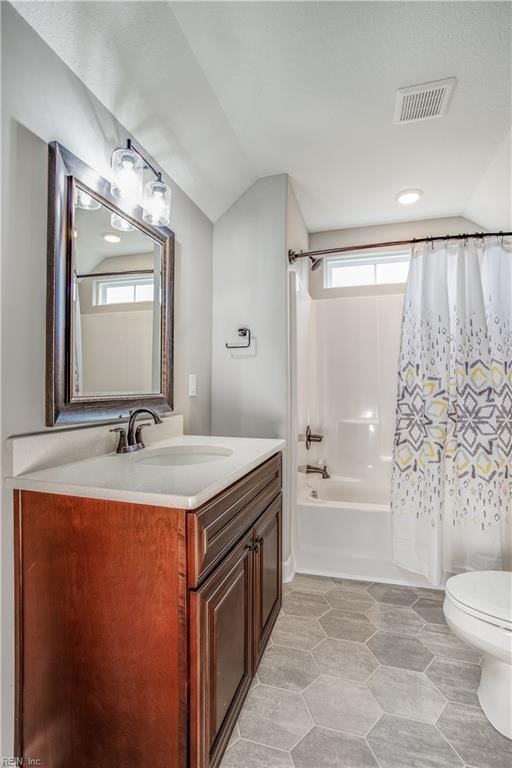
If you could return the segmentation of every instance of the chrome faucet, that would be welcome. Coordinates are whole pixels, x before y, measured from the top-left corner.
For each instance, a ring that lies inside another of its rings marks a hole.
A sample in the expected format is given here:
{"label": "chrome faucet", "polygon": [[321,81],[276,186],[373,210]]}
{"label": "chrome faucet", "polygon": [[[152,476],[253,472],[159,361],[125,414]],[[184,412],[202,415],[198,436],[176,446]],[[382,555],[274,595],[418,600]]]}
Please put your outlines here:
{"label": "chrome faucet", "polygon": [[306,464],[306,474],[310,474],[317,473],[321,475],[323,479],[329,479],[330,475],[328,471],[326,465],[314,465]]}
{"label": "chrome faucet", "polygon": [[138,415],[143,413],[147,413],[152,417],[155,424],[159,424],[163,421],[154,410],[147,408],[139,408],[130,412],[130,416],[128,424],[128,431],[122,427],[113,428],[109,431],[119,433],[119,438],[116,453],[126,453],[139,450],[145,447],[142,437],[142,429],[146,426],[150,426],[152,422],[144,422],[135,427],[135,422]]}

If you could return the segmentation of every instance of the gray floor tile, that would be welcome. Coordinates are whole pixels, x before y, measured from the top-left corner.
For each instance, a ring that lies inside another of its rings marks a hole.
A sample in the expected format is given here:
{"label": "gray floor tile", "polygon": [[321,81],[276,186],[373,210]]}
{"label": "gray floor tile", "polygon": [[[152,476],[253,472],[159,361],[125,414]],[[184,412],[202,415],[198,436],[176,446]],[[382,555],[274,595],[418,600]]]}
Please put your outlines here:
{"label": "gray floor tile", "polygon": [[462,758],[470,765],[480,768],[509,768],[512,764],[512,741],[497,732],[488,721],[480,709],[458,704],[449,703],[438,722],[438,727]]}
{"label": "gray floor tile", "polygon": [[325,634],[317,619],[311,619],[287,615],[283,615],[277,621],[272,634],[274,644],[302,650],[310,650],[325,638]]}
{"label": "gray floor tile", "polygon": [[240,737],[280,749],[290,750],[310,729],[313,724],[301,694],[286,690],[272,687],[261,684],[252,690],[249,694],[239,719]]}
{"label": "gray floor tile", "polygon": [[422,630],[418,636],[420,640],[434,655],[442,657],[457,659],[464,661],[479,663],[481,655],[478,651],[470,647],[457,637],[453,633],[447,625],[437,624],[427,624]]}
{"label": "gray floor tile", "polygon": [[331,580],[337,585],[349,588],[356,589],[365,589],[372,585],[374,582],[345,578],[339,578],[331,577]]}
{"label": "gray floor tile", "polygon": [[405,586],[397,586],[389,584],[375,584],[368,589],[368,593],[373,596],[376,601],[381,603],[399,605],[409,607],[419,598],[413,589]]}
{"label": "gray floor tile", "polygon": [[320,624],[328,636],[331,637],[359,642],[364,642],[377,630],[364,614],[355,612],[331,610],[319,619]]}
{"label": "gray floor tile", "polygon": [[368,616],[377,628],[396,634],[400,634],[410,636],[416,636],[424,625],[424,621],[412,608],[376,603],[368,612]]}
{"label": "gray floor tile", "polygon": [[236,744],[227,751],[221,764],[221,768],[293,768],[293,764],[289,753],[262,745],[243,740],[239,740]]}
{"label": "gray floor tile", "polygon": [[283,610],[285,614],[303,617],[316,618],[320,616],[329,609],[329,605],[321,594],[307,593],[293,590],[283,597]]}
{"label": "gray floor tile", "polygon": [[316,724],[322,726],[356,734],[363,735],[368,732],[382,714],[382,710],[372,694],[365,685],[352,682],[329,676],[321,676],[304,693],[304,697]]}
{"label": "gray floor tile", "polygon": [[325,598],[331,607],[335,609],[348,610],[365,613],[375,602],[374,598],[365,590],[357,590],[350,588],[340,586],[336,586],[325,595]]}
{"label": "gray floor tile", "polygon": [[302,691],[308,686],[319,676],[320,672],[313,657],[310,652],[294,649],[292,653],[288,648],[280,646],[274,646],[266,650],[258,669],[258,676],[262,684],[272,685],[294,691]]}
{"label": "gray floor tile", "polygon": [[238,723],[236,723],[233,731],[231,735],[230,740],[228,743],[227,749],[228,749],[236,743],[240,738],[240,733]]}
{"label": "gray floor tile", "polygon": [[363,644],[336,639],[328,638],[313,650],[313,655],[321,672],[327,675],[340,677],[357,682],[363,682],[374,672],[378,665],[374,658]]}
{"label": "gray floor tile", "polygon": [[378,660],[381,664],[420,672],[424,672],[427,667],[434,658],[433,654],[416,638],[393,634],[379,631],[366,642],[367,646]]}
{"label": "gray floor tile", "polygon": [[[424,589],[378,585],[343,579],[321,579],[305,576],[285,594],[285,613],[281,613],[258,671],[263,680],[256,677],[232,737],[221,768],[292,768],[290,749],[299,768],[378,768],[362,736],[372,729],[368,739],[381,768],[462,768],[464,760],[466,768],[512,768],[512,743],[494,730],[479,708],[475,694],[481,656],[454,636],[442,617],[442,593]],[[419,597],[412,607],[378,602],[363,610],[373,598],[401,600],[410,592]],[[345,608],[330,608],[330,601]],[[436,718],[443,735],[433,724]]]}
{"label": "gray floor tile", "polygon": [[296,574],[291,584],[292,588],[293,589],[304,592],[325,593],[333,587],[333,581],[328,577],[304,574]]}
{"label": "gray floor tile", "polygon": [[296,768],[378,768],[377,763],[363,738],[325,729],[315,726],[292,752],[293,761]]}
{"label": "gray floor tile", "polygon": [[413,610],[423,618],[425,622],[433,624],[446,624],[444,613],[441,601],[434,599],[421,597],[413,606]]}
{"label": "gray floor tile", "polygon": [[370,733],[367,740],[374,752],[382,768],[460,768],[463,764],[458,756],[433,725],[388,715],[384,715]]}
{"label": "gray floor tile", "polygon": [[433,723],[438,719],[446,704],[446,700],[426,676],[418,672],[388,667],[380,667],[367,682],[368,687],[372,692],[384,711],[388,713],[405,717],[413,713],[415,719]]}
{"label": "gray floor tile", "polygon": [[440,601],[444,601],[445,591],[442,589],[427,588],[415,587],[414,590],[419,597],[424,597]]}
{"label": "gray floor tile", "polygon": [[480,681],[481,669],[479,665],[462,661],[448,659],[436,658],[426,673],[428,677],[444,695],[450,701],[479,707],[477,692]]}

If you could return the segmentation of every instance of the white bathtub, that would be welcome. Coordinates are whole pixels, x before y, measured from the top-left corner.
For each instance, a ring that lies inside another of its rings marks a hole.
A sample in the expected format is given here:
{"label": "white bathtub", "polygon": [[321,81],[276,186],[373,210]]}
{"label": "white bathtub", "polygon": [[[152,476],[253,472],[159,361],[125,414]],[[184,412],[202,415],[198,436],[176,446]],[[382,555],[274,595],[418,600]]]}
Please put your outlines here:
{"label": "white bathtub", "polygon": [[395,565],[392,561],[390,508],[383,493],[367,491],[363,484],[353,480],[340,478],[325,479],[308,477],[308,486],[299,490],[295,522],[295,568],[296,572],[420,586],[429,586],[426,580]]}

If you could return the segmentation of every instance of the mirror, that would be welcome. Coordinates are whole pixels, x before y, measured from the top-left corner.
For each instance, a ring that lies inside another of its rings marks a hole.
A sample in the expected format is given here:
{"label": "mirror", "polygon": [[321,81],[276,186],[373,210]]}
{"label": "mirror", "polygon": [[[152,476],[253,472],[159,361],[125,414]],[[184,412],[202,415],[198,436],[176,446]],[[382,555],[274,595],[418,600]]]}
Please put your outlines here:
{"label": "mirror", "polygon": [[133,228],[128,231],[121,231],[112,227],[111,220],[116,214],[99,202],[97,208],[78,207],[82,195],[77,194],[75,201],[75,228],[74,232],[72,353],[73,357],[73,397],[104,396],[158,393],[160,389],[160,309],[161,245],[143,231]]}
{"label": "mirror", "polygon": [[128,415],[129,409],[145,405],[162,412],[172,409],[172,231],[149,225],[143,221],[140,208],[124,209],[110,194],[110,185],[59,144],[51,144],[50,149],[50,214],[48,284],[51,309],[48,325],[49,349],[47,355],[47,424],[100,421]]}

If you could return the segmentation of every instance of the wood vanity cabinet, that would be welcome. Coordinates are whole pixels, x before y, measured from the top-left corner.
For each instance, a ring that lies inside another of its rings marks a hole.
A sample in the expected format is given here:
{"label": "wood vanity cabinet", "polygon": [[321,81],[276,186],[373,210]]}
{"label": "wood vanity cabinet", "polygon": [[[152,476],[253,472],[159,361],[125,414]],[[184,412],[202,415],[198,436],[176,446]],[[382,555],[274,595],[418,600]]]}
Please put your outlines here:
{"label": "wood vanity cabinet", "polygon": [[17,490],[15,514],[16,566],[16,756],[39,760],[42,768],[115,768],[136,765],[158,768],[214,768],[218,767],[281,606],[281,454],[276,454],[202,507],[186,510]]}

